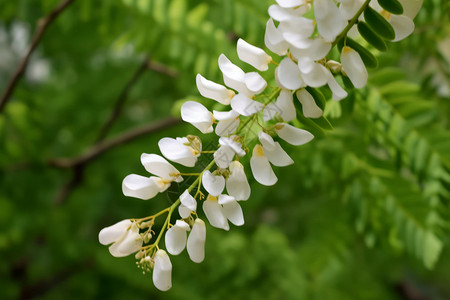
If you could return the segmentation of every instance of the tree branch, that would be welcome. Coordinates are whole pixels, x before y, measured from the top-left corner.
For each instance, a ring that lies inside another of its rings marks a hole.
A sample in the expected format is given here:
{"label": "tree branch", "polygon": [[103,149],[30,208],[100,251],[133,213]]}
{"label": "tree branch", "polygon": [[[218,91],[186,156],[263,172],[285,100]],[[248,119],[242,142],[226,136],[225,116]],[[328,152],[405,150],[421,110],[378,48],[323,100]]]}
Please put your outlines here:
{"label": "tree branch", "polygon": [[73,168],[77,166],[84,165],[95,159],[104,153],[117,146],[127,143],[145,135],[156,132],[171,127],[180,123],[180,119],[172,117],[167,118],[141,127],[135,128],[116,137],[94,145],[83,154],[77,157],[71,158],[62,158],[50,160],[49,165],[59,168]]}
{"label": "tree branch", "polygon": [[30,47],[27,52],[25,56],[20,63],[17,69],[14,73],[7,86],[5,91],[1,97],[0,102],[0,111],[1,113],[6,104],[13,92],[20,79],[22,78],[28,64],[31,55],[41,40],[43,35],[48,27],[59,15],[63,11],[75,0],[64,0],[52,11],[45,18],[38,21],[37,26]]}
{"label": "tree branch", "polygon": [[121,113],[124,105],[128,97],[128,95],[131,89],[136,83],[147,69],[172,77],[177,77],[178,73],[164,65],[151,61],[149,55],[146,56],[141,64],[137,69],[131,78],[127,83],[117,99],[112,112],[107,122],[103,126],[100,130],[99,134],[96,140],[97,143],[103,140],[106,136]]}

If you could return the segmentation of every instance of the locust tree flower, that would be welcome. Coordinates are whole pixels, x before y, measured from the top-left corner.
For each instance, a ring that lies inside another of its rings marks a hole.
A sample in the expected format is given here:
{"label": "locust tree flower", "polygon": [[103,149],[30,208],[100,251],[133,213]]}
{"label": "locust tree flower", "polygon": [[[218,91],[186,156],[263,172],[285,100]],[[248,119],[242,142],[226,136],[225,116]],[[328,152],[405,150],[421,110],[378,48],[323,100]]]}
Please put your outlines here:
{"label": "locust tree flower", "polygon": [[185,221],[181,220],[177,220],[175,225],[168,229],[165,236],[165,242],[166,248],[169,253],[173,255],[177,255],[181,253],[184,249],[186,245],[187,233],[190,229],[190,227]]}
{"label": "locust tree flower", "polygon": [[302,17],[298,17],[284,22],[281,22],[277,29],[281,32],[284,39],[286,41],[291,45],[296,48],[303,49],[310,47],[311,43],[310,37],[314,31],[314,20]]}
{"label": "locust tree flower", "polygon": [[196,263],[199,263],[203,261],[205,256],[205,249],[206,231],[206,227],[204,221],[198,218],[194,222],[194,224],[190,233],[187,240],[187,251],[192,261]]}
{"label": "locust tree flower", "polygon": [[311,141],[314,137],[311,133],[307,131],[293,126],[286,123],[277,123],[274,128],[279,137],[289,143],[293,145],[302,145]]}
{"label": "locust tree flower", "polygon": [[306,0],[276,0],[276,1],[280,7],[285,8],[293,8],[301,6],[306,4],[309,2]]}
{"label": "locust tree flower", "polygon": [[215,128],[215,133],[219,136],[227,136],[235,132],[238,127],[240,122],[239,113],[233,110],[228,111],[224,112],[220,111],[215,111],[214,109],[213,113],[214,119],[215,119],[219,122]]}
{"label": "locust tree flower", "polygon": [[229,137],[221,137],[219,140],[220,147],[214,154],[214,158],[215,162],[219,168],[227,168],[233,159],[236,154],[239,156],[243,156],[247,153],[242,149],[242,144],[237,141],[237,136],[233,136]]}
{"label": "locust tree flower", "polygon": [[268,55],[265,51],[259,48],[248,43],[242,39],[239,39],[237,43],[237,51],[239,59],[249,64],[254,67],[260,71],[264,71],[268,70],[268,64],[272,61],[272,57]]}
{"label": "locust tree flower", "polygon": [[329,42],[333,42],[339,33],[340,34],[347,24],[347,20],[341,15],[341,13],[336,5],[333,0],[314,0],[314,12],[316,20],[319,33],[325,40]]}
{"label": "locust tree flower", "polygon": [[213,196],[219,196],[222,192],[225,187],[225,178],[221,175],[214,175],[208,170],[207,170],[203,172],[202,178],[202,182],[203,186],[208,193]]}
{"label": "locust tree flower", "polygon": [[276,4],[269,6],[268,12],[270,17],[275,20],[281,22],[285,21],[289,21],[298,17],[300,17],[310,10],[311,6],[310,4],[303,4],[299,6],[293,7],[283,7],[277,4]]}
{"label": "locust tree flower", "polygon": [[203,209],[206,216],[210,224],[214,227],[223,229],[227,231],[229,230],[228,219],[233,225],[240,226],[244,224],[243,212],[240,206],[234,197],[227,195],[222,195],[216,196],[208,195],[207,199],[203,203]]}
{"label": "locust tree flower", "polygon": [[304,82],[302,79],[300,71],[298,65],[288,57],[285,57],[280,63],[278,67],[276,68],[275,73],[275,78],[279,86],[284,89],[289,90],[295,90],[300,88],[304,86]]}
{"label": "locust tree flower", "polygon": [[130,220],[126,219],[119,222],[111,226],[102,229],[99,234],[99,242],[104,245],[113,244],[108,248],[112,256],[118,257],[122,257],[127,256],[133,253],[138,251],[142,246],[143,240],[139,233],[139,229],[137,225]]}
{"label": "locust tree flower", "polygon": [[220,54],[218,62],[219,68],[222,72],[224,81],[227,86],[245,95],[250,96],[261,93],[265,89],[267,85],[266,81],[262,77],[259,73],[253,72],[245,73],[242,69],[235,65],[223,54]]}
{"label": "locust tree flower", "polygon": [[162,157],[155,154],[149,154],[143,153],[141,156],[141,162],[146,170],[150,173],[157,176],[146,177],[134,174],[131,174],[125,177],[122,183],[122,191],[125,196],[133,197],[145,200],[152,198],[158,193],[166,190],[174,180],[176,182],[180,182],[184,179],[180,176],[180,172]]}
{"label": "locust tree flower", "polygon": [[234,96],[231,102],[231,106],[234,111],[241,115],[246,116],[250,116],[262,110],[263,108],[263,104],[259,102],[249,98],[249,97],[243,94],[239,94],[235,96]]}
{"label": "locust tree flower", "polygon": [[358,10],[363,6],[364,0],[340,0],[339,12],[345,20],[349,20],[353,18],[356,14]]}
{"label": "locust tree flower", "polygon": [[290,49],[292,56],[298,60],[304,57],[308,57],[315,61],[319,60],[323,58],[328,54],[331,49],[332,43],[326,41],[320,36],[313,39],[309,38],[310,45],[303,49],[293,47]]}
{"label": "locust tree flower", "polygon": [[299,59],[298,63],[298,67],[300,71],[301,77],[306,84],[307,85],[313,87],[321,87],[327,83],[327,73],[330,72],[326,67],[321,64],[316,62],[309,57],[306,56]]}
{"label": "locust tree flower", "polygon": [[197,74],[196,78],[196,82],[197,88],[200,93],[203,97],[211,99],[225,105],[229,105],[235,93],[234,91],[228,89],[224,86],[216,83],[212,81],[205,79],[201,74]]}
{"label": "locust tree flower", "polygon": [[213,117],[206,107],[199,103],[194,101],[187,101],[182,105],[181,110],[181,116],[184,121],[190,123],[204,134],[209,133],[213,131]]}
{"label": "locust tree flower", "polygon": [[[197,157],[200,156],[201,150],[201,142],[191,145],[191,143],[187,137],[180,138],[178,137],[175,139],[166,137],[161,139],[158,143],[159,148],[162,154],[168,159],[172,161],[183,165],[187,167],[193,167],[197,161]],[[200,141],[198,138],[195,140]]]}
{"label": "locust tree flower", "polygon": [[169,257],[165,250],[160,249],[155,253],[154,260],[154,267],[152,276],[155,287],[162,291],[168,291],[172,286],[171,276],[172,270],[172,265]]}
{"label": "locust tree flower", "polygon": [[178,210],[181,217],[181,218],[185,219],[189,217],[192,211],[195,212],[197,208],[197,202],[194,197],[191,196],[188,190],[185,190],[180,196],[180,200],[181,204],[179,205]]}
{"label": "locust tree flower", "polygon": [[285,41],[281,32],[275,25],[272,19],[269,19],[267,23],[266,24],[266,28],[265,35],[264,39],[266,47],[274,53],[278,54],[278,55],[282,56],[286,54],[289,47],[289,44]]}
{"label": "locust tree flower", "polygon": [[341,62],[343,71],[347,74],[353,85],[357,88],[361,88],[365,86],[368,78],[368,74],[365,66],[358,52],[347,46],[342,48],[341,57]]}
{"label": "locust tree flower", "polygon": [[304,116],[308,118],[319,118],[322,116],[323,112],[321,108],[317,105],[312,95],[305,89],[301,89],[296,92],[296,95],[298,99],[302,105],[302,111]]}
{"label": "locust tree flower", "polygon": [[243,200],[247,200],[250,196],[251,191],[244,169],[243,165],[237,161],[232,161],[229,166],[230,174],[226,182],[226,188],[229,195],[234,197],[238,201]]}
{"label": "locust tree flower", "polygon": [[347,97],[348,93],[340,86],[331,72],[328,72],[327,75],[327,83],[329,87],[332,92],[332,96],[333,100],[338,101],[342,99]]}
{"label": "locust tree flower", "polygon": [[291,91],[282,89],[275,103],[269,103],[264,109],[264,113],[263,117],[265,121],[271,120],[277,112],[283,119],[283,120],[289,122],[296,118],[296,110],[293,101],[293,96]]}

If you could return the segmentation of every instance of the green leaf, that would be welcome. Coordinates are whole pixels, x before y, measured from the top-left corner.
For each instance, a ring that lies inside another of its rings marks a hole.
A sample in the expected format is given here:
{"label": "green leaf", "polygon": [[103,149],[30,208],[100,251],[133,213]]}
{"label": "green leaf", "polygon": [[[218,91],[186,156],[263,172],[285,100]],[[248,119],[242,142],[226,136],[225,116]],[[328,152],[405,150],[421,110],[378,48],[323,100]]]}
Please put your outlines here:
{"label": "green leaf", "polygon": [[385,39],[389,40],[393,40],[395,37],[395,32],[393,28],[387,20],[381,15],[369,6],[364,12],[364,18],[368,25],[380,36]]}
{"label": "green leaf", "polygon": [[378,0],[379,5],[384,9],[389,12],[393,14],[397,14],[398,15],[403,13],[403,7],[399,1],[395,0]]}
{"label": "green leaf", "polygon": [[385,51],[387,50],[387,46],[384,40],[379,36],[371,29],[367,23],[363,22],[359,22],[357,26],[358,30],[361,35],[366,41],[377,49],[381,51]]}

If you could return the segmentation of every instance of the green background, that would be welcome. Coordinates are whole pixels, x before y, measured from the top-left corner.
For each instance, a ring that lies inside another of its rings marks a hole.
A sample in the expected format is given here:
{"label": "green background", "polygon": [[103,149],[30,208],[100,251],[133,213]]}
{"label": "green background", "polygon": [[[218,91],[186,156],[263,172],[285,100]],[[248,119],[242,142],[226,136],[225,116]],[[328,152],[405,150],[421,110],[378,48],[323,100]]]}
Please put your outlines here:
{"label": "green background", "polygon": [[[99,230],[122,219],[151,215],[171,204],[165,193],[149,201],[127,198],[121,194],[121,180],[130,173],[146,174],[139,161],[140,153],[158,153],[157,142],[160,138],[200,133],[188,123],[168,126],[113,148],[81,166],[70,168],[54,167],[57,158],[76,158],[94,147],[100,131],[113,111],[115,103],[131,81],[121,113],[106,137],[106,141],[177,114],[182,101],[199,98],[195,85],[195,74],[200,73],[209,79],[221,82],[217,59],[221,52],[238,64],[235,43],[239,37],[262,48],[268,6],[274,2],[257,0],[198,1],[194,0],[127,0],[105,1],[76,0],[49,27],[30,61],[27,71],[0,117],[0,299],[32,298],[45,299],[432,299],[450,299],[449,209],[450,205],[450,8],[446,0],[428,0],[415,20],[416,32],[404,41],[390,44],[387,52],[380,53],[368,47],[379,59],[379,68],[370,70],[367,88],[350,92],[348,98],[338,102],[328,102],[325,113],[335,129],[326,130],[304,125],[317,136],[312,142],[299,148],[282,143],[295,161],[293,166],[274,169],[280,181],[274,187],[264,187],[255,182],[248,171],[253,193],[247,202],[242,202],[246,224],[226,232],[207,226],[206,257],[202,264],[191,263],[186,252],[171,258],[173,266],[173,288],[165,294],[156,290],[149,275],[141,275],[133,257],[115,258],[97,240]],[[39,19],[49,13],[59,2],[55,0],[0,0],[0,92],[4,88],[26,50]],[[151,63],[132,80],[147,56]],[[215,142],[208,137],[203,139],[204,147]],[[252,68],[238,62],[247,72]]]}

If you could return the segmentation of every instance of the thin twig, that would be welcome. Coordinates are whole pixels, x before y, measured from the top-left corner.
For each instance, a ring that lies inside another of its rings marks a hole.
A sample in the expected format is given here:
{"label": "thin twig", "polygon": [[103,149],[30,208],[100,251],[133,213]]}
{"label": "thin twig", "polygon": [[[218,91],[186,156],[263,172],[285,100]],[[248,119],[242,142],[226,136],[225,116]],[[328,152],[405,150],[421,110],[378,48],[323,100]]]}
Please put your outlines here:
{"label": "thin twig", "polygon": [[84,165],[115,147],[134,140],[145,135],[159,131],[170,127],[179,124],[182,120],[172,117],[168,117],[168,118],[140,127],[133,129],[118,136],[97,144],[93,146],[80,156],[72,158],[64,158],[54,159],[48,162],[51,166],[59,168],[74,168],[75,166]]}
{"label": "thin twig", "polygon": [[3,110],[7,102],[12,94],[20,79],[22,78],[28,64],[30,57],[42,38],[43,35],[48,27],[58,16],[61,12],[71,4],[75,0],[64,0],[52,11],[44,19],[40,19],[37,24],[37,27],[33,36],[31,44],[25,56],[20,63],[17,69],[14,73],[7,86],[5,91],[1,97],[0,102],[0,113]]}
{"label": "thin twig", "polygon": [[103,126],[100,130],[98,137],[97,135],[96,143],[102,141],[107,135],[116,121],[119,117],[123,109],[123,107],[128,97],[128,95],[131,89],[136,83],[144,73],[148,69],[172,77],[177,77],[179,73],[162,64],[151,61],[149,56],[147,54],[143,61],[139,66],[131,78],[127,83],[117,99],[115,103],[114,108],[107,122]]}

